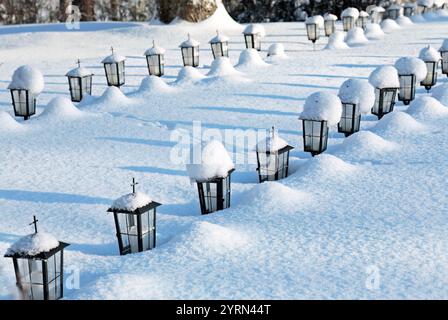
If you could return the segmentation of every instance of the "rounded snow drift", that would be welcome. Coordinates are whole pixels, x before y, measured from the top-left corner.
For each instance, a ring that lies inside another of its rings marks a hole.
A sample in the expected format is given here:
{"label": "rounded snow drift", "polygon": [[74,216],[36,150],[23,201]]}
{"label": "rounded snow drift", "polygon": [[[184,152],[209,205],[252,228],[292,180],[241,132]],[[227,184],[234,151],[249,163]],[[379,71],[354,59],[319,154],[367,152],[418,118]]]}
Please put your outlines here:
{"label": "rounded snow drift", "polygon": [[443,84],[445,85],[436,86],[432,91],[432,97],[436,99],[442,104],[447,107],[448,107],[448,84]]}
{"label": "rounded snow drift", "polygon": [[273,56],[280,57],[286,57],[284,46],[282,43],[275,43],[271,45],[268,50],[268,57],[275,57]]}
{"label": "rounded snow drift", "polygon": [[432,97],[427,96],[419,97],[412,102],[406,112],[415,118],[423,120],[435,119],[448,116],[448,108],[444,107],[440,102]]}
{"label": "rounded snow drift", "polygon": [[15,120],[10,114],[4,111],[0,111],[0,132],[4,133],[11,132],[16,132],[16,131],[24,129],[23,125],[22,125]]}
{"label": "rounded snow drift", "polygon": [[184,66],[179,72],[176,80],[175,83],[178,84],[194,83],[199,81],[205,78],[205,77],[200,71],[195,68],[191,66]]}
{"label": "rounded snow drift", "polygon": [[365,28],[365,36],[370,40],[378,40],[385,36],[385,34],[383,30],[381,29],[380,25],[375,23],[370,23],[372,24],[367,24]]}
{"label": "rounded snow drift", "polygon": [[131,101],[119,88],[114,86],[110,86],[104,91],[102,95],[98,98],[97,103],[116,105],[119,104],[129,104]]}
{"label": "rounded snow drift", "polygon": [[359,27],[355,27],[348,31],[345,41],[349,46],[358,46],[367,43],[368,41],[364,34],[364,30],[363,29]]}
{"label": "rounded snow drift", "polygon": [[143,93],[147,92],[154,93],[163,93],[170,92],[174,90],[174,88],[170,87],[164,80],[159,77],[152,75],[145,77],[141,82],[138,92]]}
{"label": "rounded snow drift", "polygon": [[419,82],[425,79],[427,75],[427,69],[426,65],[423,60],[413,57],[402,57],[396,61],[395,66],[397,70],[399,75],[416,75],[416,81]]}
{"label": "rounded snow drift", "polygon": [[236,70],[231,63],[229,58],[227,57],[217,57],[212,63],[210,70],[207,75],[207,76],[212,77],[218,77],[235,76],[242,75],[242,73]]}
{"label": "rounded snow drift", "polygon": [[261,67],[269,65],[260,57],[260,56],[257,50],[253,49],[246,49],[241,52],[239,59],[239,61],[236,67],[241,68],[246,68]]}
{"label": "rounded snow drift", "polygon": [[411,116],[404,112],[397,111],[387,114],[371,129],[376,133],[386,137],[392,138],[399,136],[406,136],[412,134],[418,134],[426,132],[426,127]]}
{"label": "rounded snow drift", "polygon": [[381,22],[381,26],[382,30],[386,33],[391,33],[400,29],[402,27],[400,27],[395,20],[390,19],[386,19]]}
{"label": "rounded snow drift", "polygon": [[54,97],[48,104],[45,108],[43,112],[40,114],[39,119],[48,118],[61,119],[67,119],[67,118],[71,119],[81,117],[83,114],[79,109],[75,107],[71,100],[65,97]]}
{"label": "rounded snow drift", "polygon": [[339,31],[335,31],[328,39],[328,43],[325,48],[327,50],[333,50],[348,49],[349,47],[345,42],[345,35],[343,32]]}
{"label": "rounded snow drift", "polygon": [[405,16],[400,16],[395,20],[399,26],[403,27],[405,26],[409,26],[414,24],[410,18]]}

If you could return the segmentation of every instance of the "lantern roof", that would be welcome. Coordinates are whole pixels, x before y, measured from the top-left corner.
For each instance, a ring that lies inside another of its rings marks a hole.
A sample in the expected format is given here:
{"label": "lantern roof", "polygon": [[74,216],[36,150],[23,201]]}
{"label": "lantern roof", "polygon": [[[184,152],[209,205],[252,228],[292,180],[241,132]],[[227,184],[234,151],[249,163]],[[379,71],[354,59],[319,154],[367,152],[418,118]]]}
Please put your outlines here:
{"label": "lantern roof", "polygon": [[386,88],[399,88],[400,86],[398,74],[397,69],[391,66],[382,66],[377,68],[370,74],[369,79],[370,84],[379,89]]}
{"label": "lantern roof", "polygon": [[322,16],[318,15],[314,16],[312,16],[307,18],[305,22],[305,24],[317,24],[318,26],[322,26],[324,21],[324,18]]}
{"label": "lantern roof", "polygon": [[82,66],[75,68],[67,72],[66,76],[71,77],[78,77],[82,78],[83,77],[92,76],[93,74],[91,71],[84,67],[80,67]]}
{"label": "lantern roof", "polygon": [[191,37],[189,33],[188,35],[188,39],[180,44],[179,48],[185,48],[196,47],[200,45],[200,42],[199,42]]}
{"label": "lantern roof", "polygon": [[226,42],[230,41],[229,40],[229,39],[226,35],[220,34],[217,30],[217,35],[212,38],[209,42],[211,44]]}
{"label": "lantern roof", "polygon": [[328,13],[324,15],[324,20],[329,21],[334,21],[338,20],[338,17],[336,15],[329,13]]}
{"label": "lantern roof", "polygon": [[448,39],[445,39],[443,42],[442,46],[440,47],[439,51],[448,51]]}
{"label": "lantern roof", "polygon": [[162,55],[164,54],[166,50],[163,48],[159,46],[154,42],[153,41],[153,46],[145,51],[145,55],[147,56],[156,55]]}
{"label": "lantern roof", "polygon": [[415,75],[416,77],[416,81],[420,81],[426,78],[427,73],[427,69],[426,65],[423,60],[413,57],[403,57],[399,59],[395,62],[395,67],[398,71],[398,75]]}
{"label": "lantern roof", "polygon": [[385,12],[385,9],[383,7],[379,6],[375,6],[371,8],[370,11],[371,12],[377,13],[381,13]]}
{"label": "lantern roof", "polygon": [[265,36],[265,28],[260,24],[250,24],[244,29],[243,34],[258,34],[263,37]]}
{"label": "lantern roof", "polygon": [[102,62],[104,64],[109,64],[122,62],[126,60],[126,57],[118,54],[116,53],[112,53],[112,54],[103,59]]}
{"label": "lantern roof", "polygon": [[342,18],[347,17],[352,17],[356,19],[359,17],[359,10],[355,8],[351,7],[344,9],[341,15]]}
{"label": "lantern roof", "polygon": [[420,51],[419,58],[426,62],[438,62],[441,58],[440,53],[433,47],[429,45],[428,46],[424,48]]}
{"label": "lantern roof", "polygon": [[365,11],[360,11],[359,13],[359,17],[369,17],[369,14]]}
{"label": "lantern roof", "polygon": [[303,111],[300,116],[300,119],[306,120],[327,121],[329,126],[335,125],[339,123],[342,112],[342,106],[341,101],[337,95],[332,94],[324,92],[316,92],[311,95],[306,99]]}
{"label": "lantern roof", "polygon": [[375,102],[375,94],[373,86],[369,82],[365,80],[357,79],[352,78],[345,81],[340,87],[338,95],[342,103],[353,104],[357,105],[361,113],[366,114],[370,113],[371,109]]}
{"label": "lantern roof", "polygon": [[116,211],[127,211],[132,212],[140,208],[142,208],[152,203],[152,199],[147,195],[141,192],[137,192],[133,193],[130,193],[122,196],[114,201],[111,207],[111,211],[115,210]]}
{"label": "lantern roof", "polygon": [[44,259],[51,256],[56,252],[57,252],[69,245],[59,241],[54,237],[47,233],[42,232],[38,232],[33,234],[28,235],[21,238],[10,247],[6,252],[5,257],[22,258],[33,258]]}
{"label": "lantern roof", "polygon": [[288,144],[290,143],[287,142],[279,136],[277,130],[274,128],[272,128],[267,138],[261,140],[257,143],[256,150],[258,152],[274,153],[284,149],[287,148],[287,149],[291,149],[294,148]]}
{"label": "lantern roof", "polygon": [[12,80],[7,89],[18,89],[27,90],[31,93],[35,95],[39,94],[43,91],[44,87],[44,78],[41,72],[37,69],[28,65],[24,65],[15,70],[13,75]]}
{"label": "lantern roof", "polygon": [[202,154],[201,159],[199,164],[191,164],[187,165],[187,169],[190,179],[198,182],[211,180],[215,178],[224,178],[228,176],[229,172],[233,171],[234,165],[232,160],[229,154],[222,143],[216,140],[214,140],[209,142],[206,146],[202,148]]}

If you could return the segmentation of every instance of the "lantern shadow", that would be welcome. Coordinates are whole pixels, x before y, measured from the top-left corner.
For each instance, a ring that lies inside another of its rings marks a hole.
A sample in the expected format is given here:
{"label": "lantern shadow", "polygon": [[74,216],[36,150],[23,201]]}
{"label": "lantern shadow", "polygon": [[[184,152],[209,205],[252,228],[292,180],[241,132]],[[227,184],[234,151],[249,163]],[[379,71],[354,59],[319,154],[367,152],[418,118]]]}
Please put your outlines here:
{"label": "lantern shadow", "polygon": [[244,93],[243,93],[237,93],[232,95],[237,96],[249,97],[260,98],[277,100],[283,100],[300,101],[304,101],[305,99],[306,98],[301,98],[290,96],[283,95],[267,94]]}
{"label": "lantern shadow", "polygon": [[110,205],[112,200],[106,198],[86,196],[81,195],[64,193],[52,192],[40,192],[20,190],[13,189],[9,190],[4,190],[0,189],[0,199],[6,200],[19,201],[33,202],[40,203],[56,203],[79,204],[101,204]]}
{"label": "lantern shadow", "polygon": [[187,171],[183,170],[179,170],[173,169],[163,168],[144,166],[127,166],[125,167],[117,167],[122,170],[126,170],[135,172],[148,173],[153,173],[166,175],[177,176],[183,176],[188,177]]}
{"label": "lantern shadow", "polygon": [[383,66],[382,64],[333,64],[332,67],[347,68],[375,68]]}
{"label": "lantern shadow", "polygon": [[112,243],[100,244],[83,244],[71,243],[69,248],[65,249],[68,251],[77,251],[81,252],[85,254],[100,256],[118,256],[120,255],[118,247],[116,242],[110,242]]}
{"label": "lantern shadow", "polygon": [[267,85],[277,85],[282,86],[299,87],[315,89],[324,89],[339,90],[339,87],[331,86],[326,86],[309,84],[289,83],[277,82],[279,83],[273,82],[263,82],[260,84]]}
{"label": "lantern shadow", "polygon": [[354,76],[335,75],[316,74],[288,74],[288,76],[297,77],[302,77],[321,78],[326,78],[345,79],[351,78],[358,79],[368,79],[368,77]]}
{"label": "lantern shadow", "polygon": [[97,137],[96,140],[103,140],[117,142],[123,143],[136,144],[152,146],[163,147],[167,147],[171,148],[175,146],[176,146],[176,142],[167,141],[153,140],[145,139],[133,138],[111,137]]}
{"label": "lantern shadow", "polygon": [[195,107],[191,107],[191,109],[202,110],[218,111],[227,112],[241,113],[250,114],[266,115],[277,116],[296,116],[299,114],[292,112],[286,112],[274,110],[264,110],[260,109],[244,108],[220,107],[222,106],[199,106]]}
{"label": "lantern shadow", "polygon": [[122,22],[80,22],[79,29],[68,29],[65,23],[34,24],[29,25],[17,26],[3,26],[0,29],[0,35],[16,34],[23,33],[29,33],[52,32],[65,32],[69,33],[86,32],[92,32],[104,30],[119,29],[124,28],[137,27],[141,25],[136,23]]}

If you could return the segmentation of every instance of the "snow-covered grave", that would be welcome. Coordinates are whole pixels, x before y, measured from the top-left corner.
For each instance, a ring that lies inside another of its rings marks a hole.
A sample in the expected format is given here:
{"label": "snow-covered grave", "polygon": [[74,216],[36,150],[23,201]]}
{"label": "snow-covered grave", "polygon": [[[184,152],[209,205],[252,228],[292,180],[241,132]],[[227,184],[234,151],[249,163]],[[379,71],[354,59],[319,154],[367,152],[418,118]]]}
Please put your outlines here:
{"label": "snow-covered grave", "polygon": [[[317,91],[336,97],[342,84],[349,79],[367,80],[376,68],[393,65],[401,57],[417,57],[422,46],[430,45],[438,49],[448,37],[448,18],[442,13],[413,17],[413,22],[385,35],[378,24],[367,24],[364,35],[370,40],[361,46],[347,47],[343,33],[334,33],[326,50],[326,39],[321,39],[313,52],[308,41],[304,22],[259,24],[265,31],[261,51],[247,50],[243,33],[246,26],[234,22],[221,4],[208,20],[195,24],[178,20],[169,25],[149,25],[145,23],[97,23],[81,24],[79,30],[61,31],[61,25],[29,26],[0,26],[0,210],[0,251],[5,252],[16,241],[30,232],[27,222],[31,214],[38,213],[49,233],[72,244],[63,254],[67,270],[81,270],[80,289],[65,288],[65,299],[262,299],[345,298],[368,299],[395,298],[448,298],[447,246],[448,192],[446,187],[448,159],[448,134],[447,79],[441,76],[430,97],[421,86],[409,108],[397,101],[393,112],[378,120],[371,115],[362,115],[361,131],[347,138],[330,127],[327,151],[313,158],[304,152],[302,123],[298,120],[307,98]],[[123,194],[123,182],[138,177],[143,192],[165,204],[157,212],[157,246],[154,250],[123,256],[118,253],[114,220],[105,212],[117,195]],[[232,175],[231,208],[206,216],[201,216],[197,187],[191,184],[185,165],[190,162],[190,147],[212,139],[221,140],[237,170]],[[290,155],[290,173],[287,179],[259,184],[254,149],[258,141],[257,132],[274,126],[284,140],[295,146]],[[31,65],[44,73],[45,86],[37,101],[36,115],[26,122],[14,116],[8,86],[15,70],[22,65]],[[209,46],[201,46],[199,68],[184,67],[179,45],[188,35],[204,44],[216,35],[216,29],[229,37],[229,57],[215,62]],[[76,105],[71,103],[66,73],[78,58],[95,76],[91,96]],[[126,60],[126,83],[120,89],[107,86],[102,58],[112,45]],[[165,76],[148,78],[147,62],[142,53],[150,47],[153,38],[165,50]],[[0,259],[0,299],[13,299],[15,290],[14,269],[9,259]],[[282,43],[288,58],[267,64],[268,47]],[[389,82],[398,88],[396,71],[392,78],[374,80],[375,84]],[[342,21],[336,21],[336,30],[342,30]]]}

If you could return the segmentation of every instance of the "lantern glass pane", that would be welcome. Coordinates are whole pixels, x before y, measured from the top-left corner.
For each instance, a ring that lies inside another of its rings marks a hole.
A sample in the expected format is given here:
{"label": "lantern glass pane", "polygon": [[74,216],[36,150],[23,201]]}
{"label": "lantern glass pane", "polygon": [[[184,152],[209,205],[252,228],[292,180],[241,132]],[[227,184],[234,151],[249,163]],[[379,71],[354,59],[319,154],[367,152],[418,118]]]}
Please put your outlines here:
{"label": "lantern glass pane", "polygon": [[319,37],[319,29],[317,24],[306,24],[308,39],[312,41],[314,41],[318,39]]}
{"label": "lantern glass pane", "polygon": [[228,42],[220,42],[216,43],[212,43],[211,46],[214,58],[216,59],[218,57],[228,57]]}
{"label": "lantern glass pane", "polygon": [[120,63],[105,64],[106,74],[109,85],[114,86],[119,86],[123,84],[124,84],[124,62],[118,62]]}
{"label": "lantern glass pane", "polygon": [[448,51],[443,51],[441,52],[442,62],[442,73],[447,74],[448,74]]}
{"label": "lantern glass pane", "polygon": [[399,14],[399,10],[397,9],[390,9],[389,11],[388,9],[388,14],[389,18],[395,20],[397,19]]}
{"label": "lantern glass pane", "polygon": [[401,101],[410,101],[414,100],[415,94],[415,89],[416,79],[415,75],[399,75],[400,87],[399,91],[398,98]]}
{"label": "lantern glass pane", "polygon": [[150,75],[161,76],[164,74],[164,56],[162,55],[149,55],[145,58],[147,58],[148,70]]}
{"label": "lantern glass pane", "polygon": [[143,250],[149,250],[154,248],[155,246],[154,240],[156,231],[155,228],[155,210],[153,209],[149,211],[144,213],[141,217],[142,225],[142,234]]}
{"label": "lantern glass pane", "polygon": [[320,153],[326,150],[327,145],[328,133],[328,128],[325,121],[303,120],[303,127],[304,133],[303,131],[304,141],[304,148],[305,152]]}
{"label": "lantern glass pane", "polygon": [[82,98],[80,83],[80,79],[82,78],[76,77],[69,77],[70,86],[71,92],[71,96],[73,101],[80,101]]}
{"label": "lantern glass pane", "polygon": [[344,17],[343,20],[343,25],[344,31],[348,31],[352,29],[354,26],[355,22],[354,17]]}
{"label": "lantern glass pane", "polygon": [[120,231],[120,235],[123,245],[123,253],[138,252],[138,240],[137,215],[133,214],[118,214],[119,225]]}
{"label": "lantern glass pane", "polygon": [[359,131],[360,123],[360,116],[359,109],[356,104],[352,104],[344,103],[342,105],[342,112],[341,119],[338,125],[338,130],[339,132],[348,133],[353,133]]}
{"label": "lantern glass pane", "polygon": [[275,181],[276,179],[276,174],[278,170],[279,159],[277,153],[274,153],[268,154],[264,152],[260,152],[259,154],[258,152],[259,162],[259,174],[261,178],[261,181]]}
{"label": "lantern glass pane", "polygon": [[92,83],[92,77],[90,76],[88,76],[86,77],[81,78],[82,98],[85,94],[87,94],[91,95]]}
{"label": "lantern glass pane", "polygon": [[51,257],[47,260],[48,280],[48,291],[50,300],[55,300],[61,298],[61,285],[60,287],[61,279],[61,252],[57,252],[56,254]]}
{"label": "lantern glass pane", "polygon": [[335,29],[335,21],[331,20],[327,20],[325,21],[324,22],[325,35],[328,36],[329,36],[334,33]]}
{"label": "lantern glass pane", "polygon": [[259,51],[261,50],[261,35],[259,34],[245,34],[244,36],[245,38],[246,48],[251,49],[255,49]]}
{"label": "lantern glass pane", "polygon": [[205,183],[203,184],[204,190],[205,203],[207,212],[213,212],[217,210],[217,187],[218,189],[217,183]]}
{"label": "lantern glass pane", "polygon": [[181,48],[184,62],[184,66],[191,66],[195,67],[198,66],[199,56],[199,47],[195,47]]}
{"label": "lantern glass pane", "polygon": [[426,62],[425,63],[427,67],[427,75],[425,79],[421,82],[421,85],[426,86],[432,86],[436,84],[437,78],[437,70],[436,72],[437,63],[435,62],[428,62],[430,61]]}
{"label": "lantern glass pane", "polygon": [[411,7],[405,7],[403,13],[403,15],[407,17],[411,17],[413,13],[413,8]]}
{"label": "lantern glass pane", "polygon": [[35,108],[36,106],[35,97],[26,90],[14,89],[11,90],[12,93],[14,110],[16,116],[30,116],[35,114]]}

